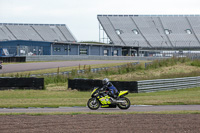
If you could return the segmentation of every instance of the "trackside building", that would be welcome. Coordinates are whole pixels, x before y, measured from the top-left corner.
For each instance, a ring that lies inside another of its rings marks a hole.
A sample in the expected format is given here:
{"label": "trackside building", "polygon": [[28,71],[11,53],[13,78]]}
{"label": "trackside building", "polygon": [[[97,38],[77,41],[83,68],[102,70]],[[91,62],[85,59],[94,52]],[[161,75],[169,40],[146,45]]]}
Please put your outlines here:
{"label": "trackside building", "polygon": [[122,50],[121,46],[116,46],[109,44],[100,44],[82,43],[78,43],[75,38],[65,24],[26,24],[6,23],[1,23],[0,26],[0,48],[7,48],[10,54],[14,56],[35,55],[86,55],[109,56],[121,56]]}

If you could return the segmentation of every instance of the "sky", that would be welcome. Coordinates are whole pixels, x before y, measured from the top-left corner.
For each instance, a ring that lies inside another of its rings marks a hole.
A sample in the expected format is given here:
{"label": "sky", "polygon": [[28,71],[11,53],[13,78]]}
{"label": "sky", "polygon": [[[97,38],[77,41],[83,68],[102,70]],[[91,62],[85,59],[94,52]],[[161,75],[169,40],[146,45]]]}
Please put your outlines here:
{"label": "sky", "polygon": [[180,14],[200,14],[200,10],[199,6],[200,4],[200,0],[0,0],[0,23],[18,23],[51,24],[66,24],[67,26],[78,41],[99,41],[99,24],[97,19],[97,15],[105,14],[106,15],[139,15],[143,14],[152,15],[156,14],[161,15],[171,14],[175,15]]}

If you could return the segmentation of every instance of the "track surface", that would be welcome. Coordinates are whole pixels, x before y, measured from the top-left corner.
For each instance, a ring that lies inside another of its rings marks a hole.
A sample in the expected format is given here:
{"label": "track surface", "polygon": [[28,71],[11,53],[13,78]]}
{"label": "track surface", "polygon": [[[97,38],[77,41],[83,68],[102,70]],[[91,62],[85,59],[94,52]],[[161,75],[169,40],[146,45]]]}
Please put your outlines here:
{"label": "track surface", "polygon": [[1,108],[0,111],[0,113],[41,113],[58,112],[143,112],[160,111],[168,111],[187,110],[196,110],[200,111],[200,105],[172,105],[156,106],[152,106],[136,105],[132,105],[129,109],[126,110],[122,110],[118,108],[100,108],[97,110],[90,110],[89,108],[85,107],[69,107],[51,108],[29,108],[27,109],[23,108],[5,109]]}
{"label": "track surface", "polygon": [[200,133],[200,114],[139,114],[117,115],[88,115],[82,114],[80,115],[43,115],[39,116],[23,115],[4,115],[0,116],[0,132],[3,133],[95,133],[153,133]]}
{"label": "track surface", "polygon": [[55,68],[62,67],[68,67],[72,66],[87,65],[100,64],[115,63],[130,62],[132,61],[103,61],[100,60],[96,61],[70,61],[54,62],[47,62],[31,63],[27,63],[11,64],[3,65],[3,69],[1,71],[0,69],[0,73],[9,73],[16,72],[29,71],[45,69]]}

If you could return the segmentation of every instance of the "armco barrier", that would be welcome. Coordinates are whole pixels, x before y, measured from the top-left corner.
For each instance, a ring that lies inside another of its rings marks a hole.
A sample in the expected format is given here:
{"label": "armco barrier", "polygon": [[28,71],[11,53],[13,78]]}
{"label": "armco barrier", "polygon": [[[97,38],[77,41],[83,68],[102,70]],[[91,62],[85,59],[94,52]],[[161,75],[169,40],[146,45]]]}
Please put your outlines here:
{"label": "armco barrier", "polygon": [[[189,77],[181,78],[163,79],[152,80],[134,81],[122,81],[124,82],[118,81],[111,81],[115,87],[119,90],[129,90],[129,92],[136,93],[149,92],[162,91],[166,90],[183,89],[196,87],[200,87],[200,76],[196,77]],[[95,87],[102,87],[102,83],[101,80],[83,79],[69,79],[68,84],[68,88],[80,90],[78,91],[86,91],[91,90]]]}
{"label": "armco barrier", "polygon": [[12,78],[7,78],[1,77],[0,80],[0,90],[11,89],[35,89],[39,90],[40,89],[44,89],[44,78],[14,78],[10,77]]}
{"label": "armco barrier", "polygon": [[179,78],[165,79],[149,80],[138,81],[137,83],[138,85],[138,91],[139,93],[144,92],[150,92],[166,90],[181,89],[197,87],[200,87],[200,76],[196,77],[191,77]]}
{"label": "armco barrier", "polygon": [[[68,82],[68,88],[80,90],[78,91],[90,91],[95,87],[102,87],[103,85],[102,86],[102,81],[100,80],[84,79],[69,79]],[[135,81],[130,82],[128,81],[123,82],[119,81],[111,81],[115,87],[119,90],[129,90],[129,92],[135,93],[139,92],[137,90],[137,82]]]}

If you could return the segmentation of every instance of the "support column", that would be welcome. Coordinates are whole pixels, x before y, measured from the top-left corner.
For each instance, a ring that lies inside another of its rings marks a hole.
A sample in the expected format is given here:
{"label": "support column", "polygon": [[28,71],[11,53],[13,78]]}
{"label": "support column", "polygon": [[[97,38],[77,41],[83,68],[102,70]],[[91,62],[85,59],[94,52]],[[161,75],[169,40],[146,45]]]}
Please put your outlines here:
{"label": "support column", "polygon": [[131,56],[131,48],[129,48],[128,51],[128,56]]}
{"label": "support column", "polygon": [[88,55],[90,55],[90,46],[91,48],[90,44],[88,50]]}
{"label": "support column", "polygon": [[137,56],[139,56],[139,48],[136,49],[137,53]]}
{"label": "support column", "polygon": [[51,45],[51,55],[53,55],[53,42]]}
{"label": "support column", "polygon": [[68,46],[68,56],[70,51],[69,48],[69,44]]}
{"label": "support column", "polygon": [[111,46],[111,56],[113,56],[112,50],[113,51]]}
{"label": "support column", "polygon": [[79,55],[80,49],[79,50],[80,46],[78,44],[78,49],[77,53],[78,51],[77,55]]}

